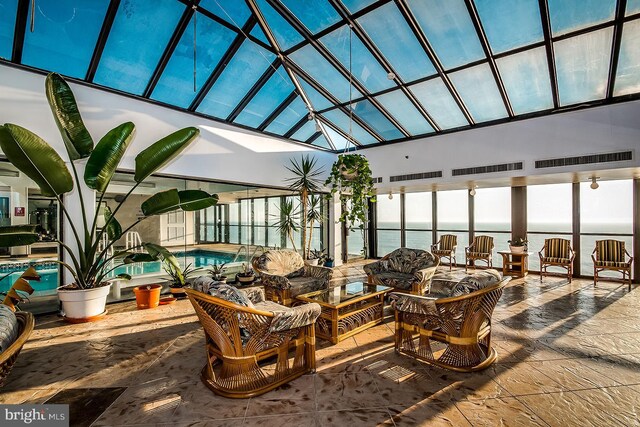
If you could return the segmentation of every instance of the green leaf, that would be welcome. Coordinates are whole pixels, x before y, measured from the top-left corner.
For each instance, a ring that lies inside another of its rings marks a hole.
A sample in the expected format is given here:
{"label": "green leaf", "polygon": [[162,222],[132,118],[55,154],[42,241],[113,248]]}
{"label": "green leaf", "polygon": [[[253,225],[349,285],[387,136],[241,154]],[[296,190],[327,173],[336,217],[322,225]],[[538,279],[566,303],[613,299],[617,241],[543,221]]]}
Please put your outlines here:
{"label": "green leaf", "polygon": [[179,192],[175,189],[170,189],[153,195],[142,203],[141,208],[145,216],[157,215],[173,211],[180,207],[180,199]]}
{"label": "green leaf", "polygon": [[172,265],[179,267],[179,263],[176,257],[167,249],[162,246],[156,244],[150,243],[144,243],[143,245],[147,251],[148,254],[156,259],[162,260]]}
{"label": "green leaf", "polygon": [[91,154],[87,162],[84,175],[85,182],[89,188],[94,189],[100,192],[104,192],[108,186],[124,154],[133,138],[135,126],[132,122],[127,122],[111,130],[100,140]]}
{"label": "green leaf", "polygon": [[133,263],[146,262],[158,261],[159,259],[150,255],[146,253],[132,253],[134,254],[127,255],[123,260],[124,264],[129,264]]}
{"label": "green leaf", "polygon": [[110,241],[114,241],[119,239],[122,235],[122,228],[119,222],[114,217],[109,221],[112,216],[112,211],[107,205],[104,209],[104,218],[107,225],[105,230]]}
{"label": "green leaf", "polygon": [[174,158],[188,146],[200,133],[199,129],[193,127],[189,127],[177,131],[163,138],[141,152],[136,156],[135,163],[135,173],[134,178],[136,182],[141,182]]}
{"label": "green leaf", "polygon": [[35,182],[40,188],[42,195],[53,197],[71,191],[74,185],[73,179],[64,162],[55,150],[40,137],[24,128],[11,124],[0,125],[0,148],[12,164]]}
{"label": "green leaf", "polygon": [[58,73],[51,73],[46,77],[45,88],[47,98],[56,123],[60,132],[68,153],[71,160],[88,157],[91,153],[93,148],[93,141],[83,122],[72,91],[64,79]]}
{"label": "green leaf", "polygon": [[185,211],[195,211],[208,208],[215,205],[218,200],[218,196],[215,194],[212,195],[202,190],[184,190],[178,192],[180,201],[180,208]]}
{"label": "green leaf", "polygon": [[18,225],[16,226],[8,226],[0,227],[0,247],[7,247],[29,245],[39,241],[39,235],[35,232],[36,226],[34,225]]}
{"label": "green leaf", "polygon": [[126,280],[131,280],[131,275],[125,273],[121,273],[116,276],[116,278],[118,278]]}

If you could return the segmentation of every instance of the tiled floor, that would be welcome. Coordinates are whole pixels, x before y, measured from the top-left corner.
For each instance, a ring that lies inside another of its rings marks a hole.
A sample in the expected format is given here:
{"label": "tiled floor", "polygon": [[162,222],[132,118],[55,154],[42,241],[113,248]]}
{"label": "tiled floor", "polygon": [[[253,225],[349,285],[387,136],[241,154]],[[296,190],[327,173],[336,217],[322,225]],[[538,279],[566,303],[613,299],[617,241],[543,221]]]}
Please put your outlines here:
{"label": "tiled floor", "polygon": [[[109,306],[109,314],[104,321],[89,325],[67,325],[54,316],[38,317],[36,330],[22,352],[6,386],[0,390],[0,403],[72,401],[106,409],[98,416],[79,418],[72,425],[131,425],[214,426],[258,425],[263,426],[373,426],[377,425],[430,426],[540,425],[545,426],[621,426],[640,425],[640,288],[628,292],[625,285],[603,282],[595,289],[590,281],[547,277],[541,285],[537,275],[510,282],[494,314],[493,343],[500,355],[497,363],[481,373],[459,374],[432,367],[393,352],[393,316],[388,316],[384,324],[361,333],[334,346],[319,340],[317,374],[305,376],[258,398],[234,400],[217,397],[199,381],[199,372],[205,362],[203,334],[188,300],[146,311],[136,311],[134,301]],[[363,276],[360,264],[342,268],[340,272],[353,281]]]}

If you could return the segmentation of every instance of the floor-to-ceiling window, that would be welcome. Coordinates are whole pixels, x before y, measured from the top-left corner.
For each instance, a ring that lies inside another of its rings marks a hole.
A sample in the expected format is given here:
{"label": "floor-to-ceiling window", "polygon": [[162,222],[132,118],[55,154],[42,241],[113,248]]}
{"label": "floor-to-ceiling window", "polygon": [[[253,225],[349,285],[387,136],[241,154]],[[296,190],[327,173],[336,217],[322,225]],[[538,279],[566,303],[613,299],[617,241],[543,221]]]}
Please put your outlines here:
{"label": "floor-to-ceiling window", "polygon": [[401,247],[401,206],[400,208],[401,196],[397,194],[390,198],[385,195],[378,196],[375,204],[376,208],[377,226],[377,243],[376,252],[378,256],[383,256],[396,249]]}
{"label": "floor-to-ceiling window", "polygon": [[474,198],[474,224],[475,236],[484,235],[492,236],[494,240],[493,266],[498,268],[502,266],[502,256],[498,255],[498,251],[509,251],[509,245],[508,240],[511,239],[511,187],[495,187],[489,188],[477,189]]}
{"label": "floor-to-ceiling window", "polygon": [[456,257],[459,262],[464,263],[465,255],[464,248],[469,245],[469,224],[468,201],[468,190],[451,190],[449,191],[441,191],[437,192],[437,228],[438,236],[445,234],[455,234],[457,237],[457,248]]}
{"label": "floor-to-ceiling window", "polygon": [[433,225],[432,216],[432,192],[420,192],[418,193],[408,193],[404,195],[404,199],[405,205],[404,209],[405,217],[405,246],[411,248],[430,250],[432,242],[432,229]]}

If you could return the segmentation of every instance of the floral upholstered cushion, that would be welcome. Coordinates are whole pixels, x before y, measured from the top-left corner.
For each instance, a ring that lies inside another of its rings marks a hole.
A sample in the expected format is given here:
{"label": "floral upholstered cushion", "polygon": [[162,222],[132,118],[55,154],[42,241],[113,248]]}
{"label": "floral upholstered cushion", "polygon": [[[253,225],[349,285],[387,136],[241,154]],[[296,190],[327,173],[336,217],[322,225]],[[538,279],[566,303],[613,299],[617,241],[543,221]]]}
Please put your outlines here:
{"label": "floral upholstered cushion", "polygon": [[289,278],[289,279],[303,276],[305,272],[305,270],[304,266],[302,267],[285,275],[285,277]]}
{"label": "floral upholstered cushion", "polygon": [[388,270],[408,274],[412,274],[419,270],[436,265],[436,259],[430,252],[418,249],[404,248],[399,248],[388,255],[388,266]]}
{"label": "floral upholstered cushion", "polygon": [[259,272],[264,272],[272,275],[285,276],[291,273],[296,272],[304,268],[304,262],[300,254],[292,250],[274,250],[272,251],[268,251],[263,254],[254,261],[254,265]]}
{"label": "floral upholstered cushion", "polygon": [[16,317],[13,311],[7,305],[0,304],[0,353],[8,349],[17,338],[19,334],[19,325]]}
{"label": "floral upholstered cushion", "polygon": [[321,312],[321,308],[319,304],[315,303],[310,303],[290,308],[286,307],[286,310],[280,311],[275,311],[275,316],[271,323],[269,330],[272,332],[276,332],[298,328],[313,324],[319,316]]}
{"label": "floral upholstered cushion", "polygon": [[236,304],[247,307],[251,308],[255,308],[254,305],[245,293],[232,286],[224,284],[215,285],[209,289],[209,294],[213,296]]}
{"label": "floral upholstered cushion", "polygon": [[377,280],[384,285],[398,289],[411,290],[412,284],[414,280],[414,276],[412,274],[408,274],[399,272],[384,272],[376,275]]}
{"label": "floral upholstered cushion", "polygon": [[437,298],[453,297],[467,294],[498,283],[502,280],[501,274],[496,269],[488,269],[473,273],[462,278],[454,273],[438,272],[433,278],[431,282],[430,292],[426,295]]}
{"label": "floral upholstered cushion", "polygon": [[191,287],[195,290],[207,294],[209,293],[209,289],[216,283],[218,283],[208,276],[199,276],[191,281]]}

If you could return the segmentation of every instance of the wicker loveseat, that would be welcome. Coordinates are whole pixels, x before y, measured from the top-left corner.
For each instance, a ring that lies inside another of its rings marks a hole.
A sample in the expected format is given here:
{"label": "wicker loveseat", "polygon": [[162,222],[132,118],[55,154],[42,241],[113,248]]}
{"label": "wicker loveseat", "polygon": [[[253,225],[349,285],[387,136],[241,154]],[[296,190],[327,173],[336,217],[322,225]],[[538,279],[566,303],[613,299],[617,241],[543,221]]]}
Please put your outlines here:
{"label": "wicker loveseat", "polygon": [[374,284],[388,286],[399,292],[404,292],[421,295],[428,291],[431,279],[435,273],[439,263],[439,258],[427,251],[417,249],[403,248],[399,248],[388,254],[378,261],[368,264],[363,267],[366,274],[367,274],[369,283]]}
{"label": "wicker loveseat", "polygon": [[395,331],[395,345],[396,351],[416,358],[436,366],[460,372],[469,372],[485,369],[496,360],[497,353],[491,346],[492,313],[510,277],[502,278],[496,270],[491,269],[469,275],[460,280],[451,275],[440,275],[432,280],[431,293],[424,296],[401,294],[392,294],[396,325]]}
{"label": "wicker loveseat", "polygon": [[289,307],[296,295],[327,289],[332,276],[332,269],[326,267],[307,265],[303,260],[300,254],[291,250],[270,250],[253,260],[253,268],[260,276],[265,289],[266,299]]}
{"label": "wicker loveseat", "polygon": [[207,360],[201,374],[202,381],[215,393],[225,397],[246,398],[263,394],[306,373],[315,371],[315,322],[321,311],[319,304],[307,304],[292,308],[287,307],[265,300],[263,289],[257,286],[244,291],[223,284],[208,289],[209,295],[191,288],[185,290],[198,316],[205,333]]}

